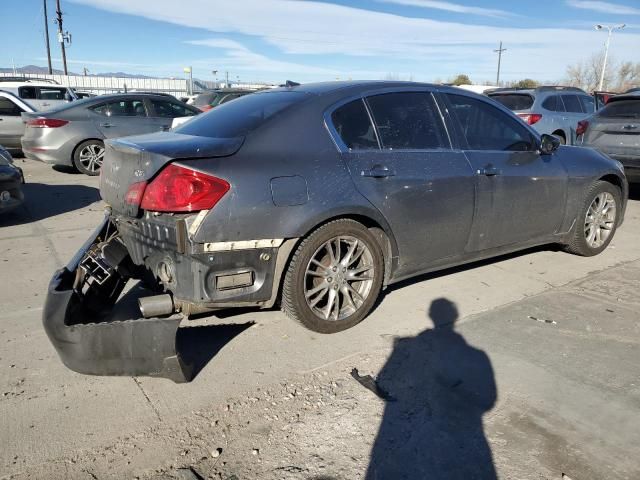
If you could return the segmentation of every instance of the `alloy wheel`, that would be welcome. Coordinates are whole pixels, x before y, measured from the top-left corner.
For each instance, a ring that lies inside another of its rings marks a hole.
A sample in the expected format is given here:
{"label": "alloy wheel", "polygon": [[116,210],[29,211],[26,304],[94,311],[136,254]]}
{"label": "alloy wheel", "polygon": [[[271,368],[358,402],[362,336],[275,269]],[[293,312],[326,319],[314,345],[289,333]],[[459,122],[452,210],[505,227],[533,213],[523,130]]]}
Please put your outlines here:
{"label": "alloy wheel", "polygon": [[84,168],[88,171],[94,173],[98,171],[102,166],[105,149],[103,146],[96,144],[89,144],[82,148],[79,154],[79,161]]}
{"label": "alloy wheel", "polygon": [[589,246],[594,249],[600,248],[607,240],[614,228],[616,219],[616,201],[612,194],[608,192],[600,192],[594,199],[588,209],[586,215],[584,229],[586,241]]}
{"label": "alloy wheel", "polygon": [[304,295],[308,306],[315,315],[324,320],[336,321],[344,319],[352,315],[362,306],[372,290],[374,280],[375,270],[373,255],[365,243],[352,236],[339,236],[330,239],[321,245],[312,256],[306,268],[305,277]]}

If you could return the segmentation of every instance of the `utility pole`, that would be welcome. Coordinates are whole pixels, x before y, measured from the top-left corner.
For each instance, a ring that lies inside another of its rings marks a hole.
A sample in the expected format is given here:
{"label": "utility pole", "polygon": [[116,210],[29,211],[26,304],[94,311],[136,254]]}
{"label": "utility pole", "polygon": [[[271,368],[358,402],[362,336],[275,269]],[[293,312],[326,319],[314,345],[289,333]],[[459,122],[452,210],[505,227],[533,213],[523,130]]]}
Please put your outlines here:
{"label": "utility pole", "polygon": [[496,86],[500,87],[499,86],[500,77],[501,61],[502,53],[508,49],[502,47],[503,43],[500,40],[499,49],[493,51],[498,54],[498,64],[496,82]]}
{"label": "utility pole", "polygon": [[63,23],[62,12],[60,6],[60,0],[56,0],[57,9],[56,12],[57,16],[58,32],[58,39],[61,48],[63,65],[64,75],[68,75],[66,56],[64,41],[65,41],[65,35],[63,32]]}
{"label": "utility pole", "polygon": [[229,88],[229,73],[227,70],[225,73],[226,78],[225,87],[225,88]]}
{"label": "utility pole", "polygon": [[48,0],[43,0],[44,16],[45,37],[46,47],[48,66],[48,72],[51,76],[52,72],[52,66],[50,48],[50,43],[48,25],[47,1]]}
{"label": "utility pole", "polygon": [[622,24],[618,25],[610,26],[598,24],[593,27],[597,30],[601,30],[604,29],[608,30],[608,34],[605,46],[605,54],[601,71],[600,76],[598,90],[600,91],[602,90],[607,62],[608,57],[608,53],[612,32],[615,28],[620,30],[624,28],[627,24]]}

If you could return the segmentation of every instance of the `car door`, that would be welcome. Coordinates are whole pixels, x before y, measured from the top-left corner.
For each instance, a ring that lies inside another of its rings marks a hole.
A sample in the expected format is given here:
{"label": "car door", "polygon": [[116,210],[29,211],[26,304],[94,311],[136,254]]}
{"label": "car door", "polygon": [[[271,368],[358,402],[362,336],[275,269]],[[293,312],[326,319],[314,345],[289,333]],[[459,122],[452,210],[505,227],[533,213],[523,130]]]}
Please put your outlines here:
{"label": "car door", "polygon": [[130,97],[119,100],[105,102],[89,108],[91,114],[91,119],[95,126],[105,138],[112,138],[149,133],[156,131],[153,121],[148,117],[147,110],[143,98]]}
{"label": "car door", "polygon": [[462,253],[467,243],[473,216],[475,196],[473,172],[462,151],[453,151],[442,118],[431,92],[406,90],[374,94],[348,102],[333,111],[330,120],[340,141],[342,153],[356,187],[382,214],[390,225],[398,245],[399,257],[398,275],[410,274]]}
{"label": "car door", "polygon": [[0,145],[10,149],[21,149],[21,144],[20,140],[24,132],[25,126],[21,118],[21,114],[24,110],[11,99],[0,95]]}
{"label": "car door", "polygon": [[173,123],[173,119],[176,118],[190,117],[196,115],[197,113],[184,104],[176,100],[175,101],[168,98],[147,98],[150,115],[150,121],[153,125],[154,131],[166,131],[170,129]]}
{"label": "car door", "polygon": [[446,93],[442,97],[446,102],[446,108],[453,127],[465,143],[463,149],[476,175],[477,209],[467,249],[472,252],[505,246],[531,242],[558,232],[564,217],[568,176],[563,164],[555,155],[541,155],[538,150],[538,140],[532,131],[512,115],[483,99],[461,94]]}

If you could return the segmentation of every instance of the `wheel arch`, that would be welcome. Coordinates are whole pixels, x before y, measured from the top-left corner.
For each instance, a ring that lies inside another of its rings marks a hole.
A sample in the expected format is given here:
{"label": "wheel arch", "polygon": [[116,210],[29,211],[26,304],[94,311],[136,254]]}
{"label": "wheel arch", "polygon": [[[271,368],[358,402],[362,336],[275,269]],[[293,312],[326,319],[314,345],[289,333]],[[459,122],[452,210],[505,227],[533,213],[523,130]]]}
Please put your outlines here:
{"label": "wheel arch", "polygon": [[383,254],[384,264],[384,270],[383,289],[389,282],[396,266],[398,255],[397,244],[388,224],[364,213],[341,213],[328,216],[320,220],[307,225],[306,226],[303,234],[298,237],[285,241],[281,248],[284,249],[284,255],[282,259],[276,263],[276,270],[274,278],[274,289],[271,301],[265,306],[272,307],[275,303],[280,302],[285,274],[299,245],[316,230],[324,225],[337,220],[346,219],[350,219],[362,224],[370,231],[377,240]]}

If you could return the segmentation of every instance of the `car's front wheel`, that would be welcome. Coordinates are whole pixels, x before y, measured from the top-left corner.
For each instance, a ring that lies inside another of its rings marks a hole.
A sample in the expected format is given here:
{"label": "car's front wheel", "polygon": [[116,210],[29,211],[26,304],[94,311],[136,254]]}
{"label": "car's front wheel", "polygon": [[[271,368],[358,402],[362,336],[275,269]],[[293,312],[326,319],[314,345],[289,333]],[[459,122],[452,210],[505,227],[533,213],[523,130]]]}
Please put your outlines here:
{"label": "car's front wheel", "polygon": [[92,176],[98,175],[102,166],[105,149],[104,143],[100,140],[92,139],[82,143],[75,149],[73,160],[75,167],[82,173]]}
{"label": "car's front wheel", "polygon": [[282,307],[286,314],[311,330],[321,333],[335,333],[351,327],[362,321],[374,306],[382,285],[384,273],[384,264],[382,251],[375,238],[364,225],[350,219],[341,219],[326,224],[315,231],[300,244],[293,256],[285,276],[282,294]]}
{"label": "car's front wheel", "polygon": [[587,194],[577,219],[572,238],[567,246],[567,250],[578,255],[587,256],[597,255],[605,249],[611,241],[618,225],[621,213],[621,190],[616,186],[606,181],[597,181],[592,185]]}

